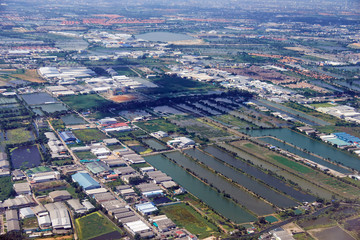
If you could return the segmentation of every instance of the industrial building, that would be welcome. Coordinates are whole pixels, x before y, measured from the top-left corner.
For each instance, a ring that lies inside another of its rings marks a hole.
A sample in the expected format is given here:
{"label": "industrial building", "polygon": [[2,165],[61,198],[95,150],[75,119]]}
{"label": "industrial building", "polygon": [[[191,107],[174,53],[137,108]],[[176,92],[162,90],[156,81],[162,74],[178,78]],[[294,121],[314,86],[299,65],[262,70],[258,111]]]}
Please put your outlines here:
{"label": "industrial building", "polygon": [[64,132],[59,132],[59,134],[62,140],[67,143],[71,142],[75,142],[77,139],[74,134],[70,131],[62,131]]}
{"label": "industrial building", "polygon": [[30,184],[28,182],[25,182],[21,183],[16,183],[13,185],[15,192],[19,195],[31,194]]}
{"label": "industrial building", "polygon": [[3,207],[9,209],[15,209],[27,207],[35,206],[36,204],[34,200],[31,196],[32,195],[21,195],[16,197],[12,199],[6,199],[3,203]]}
{"label": "industrial building", "polygon": [[124,225],[127,230],[134,236],[137,234],[139,234],[141,238],[150,238],[154,235],[152,231],[150,229],[143,221],[139,220],[131,222],[129,222]]}
{"label": "industrial building", "polygon": [[106,172],[108,172],[112,169],[110,167],[106,165],[106,163],[99,161],[93,161],[95,162],[86,163],[85,165],[88,170],[94,174],[98,174]]}
{"label": "industrial building", "polygon": [[151,202],[146,202],[148,203],[144,203],[135,205],[135,207],[138,211],[144,215],[147,215],[152,213],[158,210],[158,208]]}
{"label": "industrial building", "polygon": [[78,183],[84,190],[89,190],[99,188],[101,187],[99,183],[92,178],[88,173],[80,172],[77,173],[73,175],[72,176],[73,181]]}
{"label": "industrial building", "polygon": [[54,202],[62,201],[67,200],[72,198],[71,194],[68,191],[64,190],[58,190],[56,191],[50,192],[49,195],[50,199]]}
{"label": "industrial building", "polygon": [[192,139],[185,137],[177,137],[179,138],[174,138],[174,139],[167,142],[167,145],[174,148],[183,148],[190,147],[195,145],[195,141],[192,140]]}
{"label": "industrial building", "polygon": [[57,203],[50,203],[45,205],[45,207],[48,211],[50,215],[51,222],[54,229],[71,229],[71,223],[69,214],[66,207],[64,203],[60,202],[55,202]]}
{"label": "industrial building", "polygon": [[84,213],[89,210],[84,206],[84,205],[80,203],[79,199],[71,199],[67,201],[67,202],[72,209],[77,213]]}

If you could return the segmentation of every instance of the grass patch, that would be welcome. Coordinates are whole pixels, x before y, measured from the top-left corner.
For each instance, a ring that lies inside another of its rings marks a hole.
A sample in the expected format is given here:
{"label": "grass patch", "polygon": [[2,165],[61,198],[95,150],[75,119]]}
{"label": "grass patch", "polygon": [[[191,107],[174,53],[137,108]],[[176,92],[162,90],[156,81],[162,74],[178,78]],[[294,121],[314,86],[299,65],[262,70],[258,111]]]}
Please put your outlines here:
{"label": "grass patch", "polygon": [[62,96],[60,99],[72,108],[78,111],[102,107],[102,106],[110,103],[111,102],[103,98],[96,94],[90,94],[88,95],[82,95]]}
{"label": "grass patch", "polygon": [[176,132],[178,129],[179,128],[175,125],[163,119],[157,119],[153,120],[144,122],[137,122],[136,125],[145,130],[149,132],[163,131],[168,132]]}
{"label": "grass patch", "polygon": [[293,237],[297,240],[314,240],[314,238],[313,238],[307,233],[301,233],[297,234],[294,234]]}
{"label": "grass patch", "polygon": [[75,152],[74,154],[81,160],[87,159],[87,160],[91,159],[95,159],[97,158],[94,154],[89,151],[84,151],[86,152]]}
{"label": "grass patch", "polygon": [[204,218],[190,206],[183,203],[179,204],[161,207],[161,212],[165,214],[176,223],[178,227],[183,227],[192,233],[197,235],[200,239],[205,238],[217,232],[217,227],[213,224],[208,221]]}
{"label": "grass patch", "polygon": [[122,231],[109,220],[99,212],[95,212],[80,218],[75,219],[76,228],[78,233],[79,239],[85,240],[93,238],[110,232],[117,231],[121,233],[122,235]]}
{"label": "grass patch", "polygon": [[32,228],[37,228],[38,226],[38,224],[37,217],[30,217],[32,218],[28,218],[21,220],[21,224],[23,229]]}
{"label": "grass patch", "polygon": [[152,166],[147,163],[141,163],[139,164],[131,164],[131,167],[135,169],[137,171],[139,171],[140,168],[147,167],[148,167]]}
{"label": "grass patch", "polygon": [[285,157],[280,156],[276,155],[270,155],[270,157],[279,163],[280,163],[294,170],[305,174],[314,172],[315,171],[311,169],[300,164],[285,158]]}
{"label": "grass patch", "polygon": [[335,105],[328,103],[316,103],[314,104],[310,104],[308,105],[312,106],[316,108],[325,107],[334,107]]}
{"label": "grass patch", "polygon": [[9,139],[4,142],[7,144],[17,144],[29,141],[32,139],[32,135],[30,131],[29,131],[25,128],[19,128],[15,129],[12,129],[7,131],[7,139]]}
{"label": "grass patch", "polygon": [[105,185],[111,188],[121,185],[124,185],[124,182],[119,178],[113,181],[107,182],[106,181]]}
{"label": "grass patch", "polygon": [[2,201],[8,198],[12,195],[14,194],[13,188],[13,184],[10,176],[6,176],[4,177],[0,177],[0,184],[1,188],[0,189],[0,201]]}
{"label": "grass patch", "polygon": [[97,142],[102,141],[102,140],[107,138],[106,135],[99,130],[94,128],[95,129],[88,129],[74,130],[73,132],[76,137],[81,141],[86,143],[90,143],[91,141],[95,141]]}

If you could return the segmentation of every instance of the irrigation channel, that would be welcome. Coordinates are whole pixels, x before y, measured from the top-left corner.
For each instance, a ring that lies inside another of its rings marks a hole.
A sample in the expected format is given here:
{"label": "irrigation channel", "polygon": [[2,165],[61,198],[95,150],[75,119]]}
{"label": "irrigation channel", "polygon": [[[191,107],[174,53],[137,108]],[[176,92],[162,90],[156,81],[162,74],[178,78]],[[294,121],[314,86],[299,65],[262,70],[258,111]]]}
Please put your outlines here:
{"label": "irrigation channel", "polygon": [[254,156],[247,152],[235,147],[234,146],[223,143],[219,143],[219,147],[220,146],[232,152],[237,154],[240,158],[244,159],[247,161],[249,161],[255,165],[260,167],[266,169],[270,170],[278,175],[279,175],[298,184],[302,189],[305,189],[310,191],[316,196],[317,196],[330,200],[332,199],[332,193],[326,190],[315,185],[311,182],[305,180],[271,163],[261,158]]}
{"label": "irrigation channel", "polygon": [[272,187],[292,197],[300,202],[310,202],[315,201],[315,197],[308,194],[303,193],[287,185],[286,183],[275,177],[265,173],[259,169],[246,163],[245,162],[235,158],[227,153],[213,146],[207,146],[203,150],[215,157],[225,162],[235,168],[241,169],[244,172],[262,181]]}
{"label": "irrigation channel", "polygon": [[292,207],[298,205],[298,203],[291,199],[286,196],[282,195],[270,188],[263,184],[236,170],[225,165],[214,158],[202,152],[197,149],[189,149],[184,151],[187,154],[203,163],[213,169],[214,169],[228,178],[250,190],[256,194],[264,198],[273,204],[279,207],[284,208]]}
{"label": "irrigation channel", "polygon": [[228,194],[242,205],[248,209],[256,214],[261,215],[268,214],[274,212],[274,211],[270,205],[260,199],[257,198],[250,193],[244,189],[238,187],[217,174],[203,167],[194,161],[185,156],[179,152],[173,152],[165,155],[170,159],[173,160],[178,164],[185,168],[185,169],[189,169],[193,172],[198,176],[205,179],[210,184],[211,184],[218,189]]}
{"label": "irrigation channel", "polygon": [[[253,137],[273,136],[279,139],[290,143],[295,146],[313,153],[326,159],[328,159],[333,162],[338,162],[346,166],[356,170],[360,172],[360,159],[356,157],[349,153],[343,152],[332,147],[325,143],[312,139],[301,134],[286,128],[281,129],[268,129],[250,130],[246,130],[243,132]],[[292,151],[289,147],[289,151],[292,152]],[[315,158],[314,160],[316,163],[317,161]],[[323,163],[318,162],[322,165]],[[268,140],[264,140],[265,142]]]}
{"label": "irrigation channel", "polygon": [[229,199],[225,197],[214,189],[193,176],[179,166],[160,155],[154,155],[150,156],[144,157],[146,161],[150,163],[153,166],[172,177],[173,179],[188,191],[200,199],[209,206],[224,216],[228,218],[232,221],[236,223],[242,223],[255,221],[256,217],[251,214]]}

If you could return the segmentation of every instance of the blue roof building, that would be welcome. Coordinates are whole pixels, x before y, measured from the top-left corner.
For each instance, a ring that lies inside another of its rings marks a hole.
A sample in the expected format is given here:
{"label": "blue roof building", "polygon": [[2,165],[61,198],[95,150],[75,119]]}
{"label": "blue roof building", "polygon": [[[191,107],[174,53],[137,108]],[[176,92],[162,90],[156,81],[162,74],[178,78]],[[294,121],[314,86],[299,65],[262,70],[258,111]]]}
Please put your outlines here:
{"label": "blue roof building", "polygon": [[101,187],[99,183],[91,177],[88,173],[79,172],[73,175],[72,176],[73,181],[78,183],[84,190],[89,190],[99,188]]}
{"label": "blue roof building", "polygon": [[70,131],[62,131],[64,132],[59,132],[60,137],[66,142],[76,141],[77,139],[74,134]]}

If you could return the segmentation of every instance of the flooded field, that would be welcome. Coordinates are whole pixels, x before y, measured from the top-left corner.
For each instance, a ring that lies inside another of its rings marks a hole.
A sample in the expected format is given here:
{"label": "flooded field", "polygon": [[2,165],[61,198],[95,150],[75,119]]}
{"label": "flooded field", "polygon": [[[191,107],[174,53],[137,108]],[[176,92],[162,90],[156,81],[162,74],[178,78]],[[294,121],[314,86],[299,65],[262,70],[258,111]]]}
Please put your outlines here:
{"label": "flooded field", "polygon": [[252,195],[245,190],[238,187],[211,171],[203,167],[179,152],[173,152],[165,155],[169,158],[175,161],[180,165],[187,169],[189,169],[198,176],[205,179],[210,184],[211,184],[219,190],[228,194],[235,200],[245,207],[258,215],[262,215],[271,213],[274,211],[270,205]]}
{"label": "flooded field", "polygon": [[256,217],[246,211],[232,201],[226,198],[215,190],[202,182],[188,173],[183,169],[160,155],[146,156],[145,160],[158,169],[162,171],[170,176],[178,183],[188,191],[200,199],[215,210],[224,216],[237,223],[242,223],[254,221],[256,220]]}
{"label": "flooded field", "polygon": [[208,153],[234,167],[240,169],[246,173],[262,181],[272,187],[277,189],[281,192],[283,192],[288,195],[301,202],[311,202],[315,200],[315,197],[308,194],[302,193],[289,186],[284,182],[273,176],[267,174],[257,168],[246,163],[233,157],[225,152],[213,146],[209,146],[203,149]]}
{"label": "flooded field", "polygon": [[354,240],[354,238],[352,237],[338,226],[336,226],[334,227],[328,228],[317,231],[319,229],[312,230],[312,234],[319,240],[340,239],[338,240]]}
{"label": "flooded field", "polygon": [[148,145],[150,145],[148,146],[156,151],[159,151],[167,149],[168,148],[161,143],[154,139],[143,139],[142,141]]}
{"label": "flooded field", "polygon": [[21,96],[25,102],[29,105],[39,105],[47,103],[57,103],[58,101],[47,93],[41,92],[42,93],[37,93],[27,94],[21,95]]}
{"label": "flooded field", "polygon": [[11,159],[12,165],[15,169],[23,167],[29,167],[27,168],[39,166],[41,163],[41,156],[37,146],[35,145],[31,145],[33,146],[22,146],[18,147],[14,150],[11,153]]}
{"label": "flooded field", "polygon": [[61,119],[65,124],[66,125],[71,125],[84,124],[87,122],[82,118],[81,118],[76,115],[70,114],[72,115],[66,115],[61,117]]}
{"label": "flooded field", "polygon": [[31,107],[34,109],[41,109],[41,111],[48,113],[53,113],[59,111],[59,112],[68,110],[66,106],[64,104],[60,103],[50,103],[52,104],[47,104],[35,105]]}
{"label": "flooded field", "polygon": [[196,159],[200,161],[211,168],[219,172],[225,176],[229,178],[267,200],[277,206],[285,208],[290,207],[298,205],[296,202],[283,195],[281,195],[277,192],[271,189],[255,180],[254,180],[242,173],[231,168],[227,166],[210,156],[209,156],[202,152],[196,149],[190,149],[183,151],[187,154]]}

